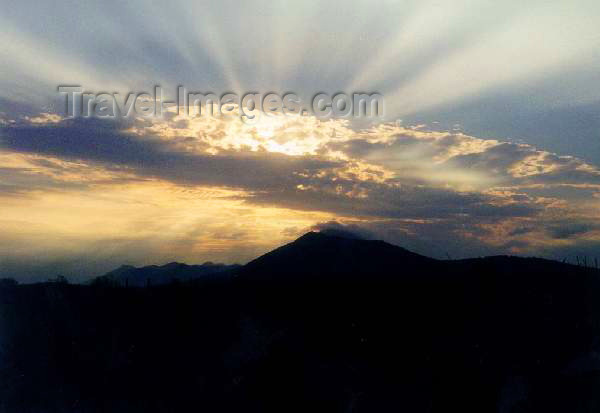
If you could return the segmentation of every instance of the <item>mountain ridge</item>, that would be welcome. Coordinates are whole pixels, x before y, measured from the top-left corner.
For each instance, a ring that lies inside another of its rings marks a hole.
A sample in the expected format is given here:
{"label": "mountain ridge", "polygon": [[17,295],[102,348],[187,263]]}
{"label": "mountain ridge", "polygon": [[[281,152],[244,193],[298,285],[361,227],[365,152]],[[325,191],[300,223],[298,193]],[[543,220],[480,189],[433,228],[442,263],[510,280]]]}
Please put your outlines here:
{"label": "mountain ridge", "polygon": [[189,265],[184,263],[172,262],[162,265],[154,265],[139,267],[128,265],[123,265],[103,275],[93,279],[91,283],[98,284],[107,284],[121,286],[141,287],[151,285],[162,285],[174,282],[185,282],[197,280],[211,280],[217,277],[223,279],[227,279],[232,272],[241,267],[238,263],[230,265],[208,261],[200,265]]}
{"label": "mountain ridge", "polygon": [[134,286],[163,285],[176,281],[185,281],[235,278],[258,281],[275,280],[284,275],[287,280],[298,279],[313,280],[324,275],[334,278],[354,276],[359,278],[368,275],[384,274],[388,277],[430,273],[438,271],[453,273],[484,267],[488,270],[500,271],[504,268],[509,273],[513,267],[533,267],[537,270],[548,270],[552,272],[577,268],[594,271],[596,268],[579,266],[543,258],[504,255],[448,260],[441,260],[418,254],[399,246],[388,243],[382,240],[366,240],[356,236],[348,236],[344,233],[332,233],[311,231],[288,243],[274,249],[252,260],[245,265],[216,263],[209,261],[199,265],[190,265],[178,262],[140,267],[125,265],[94,279],[93,283],[103,283]]}

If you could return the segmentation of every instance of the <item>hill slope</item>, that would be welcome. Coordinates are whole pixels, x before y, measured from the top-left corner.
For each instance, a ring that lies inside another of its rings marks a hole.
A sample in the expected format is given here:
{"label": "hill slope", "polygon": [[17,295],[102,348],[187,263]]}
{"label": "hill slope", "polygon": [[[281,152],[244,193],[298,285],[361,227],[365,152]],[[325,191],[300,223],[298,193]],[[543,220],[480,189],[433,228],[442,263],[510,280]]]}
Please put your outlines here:
{"label": "hill slope", "polygon": [[[436,261],[379,241],[367,241],[310,233],[249,263],[234,276],[221,283],[171,283],[150,288],[122,288],[104,285],[88,286],[51,283],[17,286],[0,284],[0,412],[241,412],[306,412],[315,411],[365,413],[385,411],[429,412],[600,412],[600,271],[538,259],[500,257],[455,261]],[[173,265],[163,271],[176,274],[178,266]],[[125,267],[116,277],[131,271]]]}

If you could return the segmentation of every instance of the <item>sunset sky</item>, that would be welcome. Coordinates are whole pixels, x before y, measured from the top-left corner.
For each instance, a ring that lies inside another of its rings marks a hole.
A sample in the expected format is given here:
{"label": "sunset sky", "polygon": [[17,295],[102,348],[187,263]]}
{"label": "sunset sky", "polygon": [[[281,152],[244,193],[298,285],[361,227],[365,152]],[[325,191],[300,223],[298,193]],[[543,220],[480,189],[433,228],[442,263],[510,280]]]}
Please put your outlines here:
{"label": "sunset sky", "polygon": [[[44,2],[7,1],[0,18],[0,275],[26,281],[43,280],[61,273],[74,280],[84,280],[124,264],[145,265],[174,261],[243,263],[312,229],[343,226],[368,238],[382,239],[428,256],[458,258],[499,254],[534,255],[557,259],[600,256],[600,3],[596,0],[506,1],[463,0],[447,1],[319,1],[121,2],[110,0],[93,4],[67,0]],[[180,84],[194,91],[217,93],[294,92],[306,99],[320,92],[378,92],[386,98],[384,119],[318,119],[314,116],[262,118],[250,125],[235,117],[188,117],[169,112],[161,118],[68,118],[58,85],[80,85],[91,92],[151,92],[156,84],[173,96]]]}

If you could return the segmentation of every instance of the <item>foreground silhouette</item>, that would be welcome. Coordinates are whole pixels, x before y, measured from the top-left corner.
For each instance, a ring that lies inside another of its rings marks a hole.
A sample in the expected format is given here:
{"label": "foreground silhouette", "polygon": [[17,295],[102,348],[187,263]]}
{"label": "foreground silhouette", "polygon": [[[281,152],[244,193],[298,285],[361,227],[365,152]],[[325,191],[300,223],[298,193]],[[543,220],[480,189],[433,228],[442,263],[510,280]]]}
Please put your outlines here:
{"label": "foreground silhouette", "polygon": [[54,283],[0,286],[0,412],[367,412],[600,412],[600,271],[541,259],[500,257],[455,261],[437,261],[379,241],[366,241],[316,233],[310,233],[239,268],[230,268],[220,277],[194,277],[189,281],[142,288],[97,282],[89,286]]}

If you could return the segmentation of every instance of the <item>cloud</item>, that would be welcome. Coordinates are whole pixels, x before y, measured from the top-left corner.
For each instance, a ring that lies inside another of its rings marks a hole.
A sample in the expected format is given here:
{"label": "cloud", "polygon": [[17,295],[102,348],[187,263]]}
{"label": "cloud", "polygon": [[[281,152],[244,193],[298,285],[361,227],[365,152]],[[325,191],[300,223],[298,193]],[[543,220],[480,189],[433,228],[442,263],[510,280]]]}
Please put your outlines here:
{"label": "cloud", "polygon": [[106,165],[108,169],[122,168],[125,172],[132,171],[141,176],[165,179],[179,184],[224,186],[254,190],[263,190],[280,188],[287,183],[296,183],[294,176],[298,174],[315,174],[321,170],[335,166],[337,162],[309,156],[303,157],[292,157],[282,154],[259,151],[242,151],[226,150],[217,155],[212,155],[206,152],[187,151],[179,146],[185,146],[185,138],[176,138],[168,141],[156,136],[140,137],[127,130],[133,126],[129,123],[82,118],[65,120],[59,124],[20,124],[0,129],[0,148],[8,151],[58,157],[76,161],[83,161]]}
{"label": "cloud", "polygon": [[[447,132],[385,124],[362,130],[353,129],[344,121],[319,122],[310,117],[272,119],[263,124],[245,125],[236,119],[210,118],[187,119],[171,114],[163,119],[136,119],[118,122],[95,119],[59,119],[43,114],[6,123],[0,130],[1,196],[10,202],[0,207],[6,216],[16,219],[24,212],[20,199],[27,198],[43,221],[33,234],[59,234],[64,248],[45,255],[69,261],[68,245],[109,245],[106,240],[135,249],[135,265],[145,253],[171,261],[199,254],[204,258],[227,262],[247,260],[310,229],[349,232],[369,239],[380,238],[437,258],[501,254],[557,254],[600,239],[600,230],[589,223],[600,217],[600,173],[598,168],[575,157],[543,152],[529,145],[479,139],[456,131]],[[100,233],[88,229],[96,214],[115,214],[113,224]],[[78,211],[68,225],[52,224],[65,218],[60,205],[77,205]],[[6,245],[13,243],[20,231],[14,228],[4,233]],[[127,257],[117,252],[113,261]],[[156,242],[141,242],[151,236]],[[26,221],[20,229],[32,227]]]}
{"label": "cloud", "polygon": [[327,221],[329,222],[319,223],[313,226],[312,229],[327,234],[344,238],[359,239],[366,240],[373,239],[377,236],[372,232],[358,225],[354,224],[345,224],[335,221]]}
{"label": "cloud", "polygon": [[564,222],[557,225],[548,228],[548,231],[553,238],[558,239],[567,239],[575,237],[581,235],[585,234],[591,231],[600,229],[600,225],[593,223],[573,222],[575,223]]}

